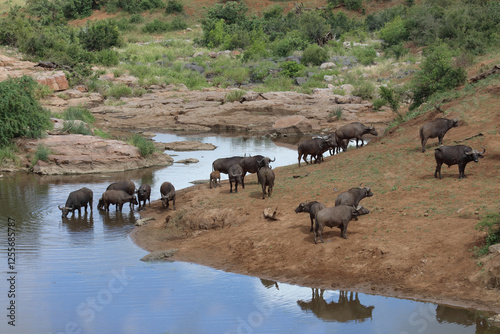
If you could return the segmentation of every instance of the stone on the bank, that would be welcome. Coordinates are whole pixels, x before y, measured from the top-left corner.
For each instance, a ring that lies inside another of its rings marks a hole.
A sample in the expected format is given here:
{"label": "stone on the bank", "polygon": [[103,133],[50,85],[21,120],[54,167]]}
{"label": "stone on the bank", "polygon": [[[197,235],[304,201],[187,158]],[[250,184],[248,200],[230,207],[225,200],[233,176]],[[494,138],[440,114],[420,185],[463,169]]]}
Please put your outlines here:
{"label": "stone on the bank", "polygon": [[496,253],[500,253],[500,244],[495,244],[490,246],[489,245],[489,249],[488,247],[490,253],[494,254]]}
{"label": "stone on the bank", "polygon": [[176,253],[178,252],[178,249],[170,249],[168,250],[164,250],[151,252],[151,253],[146,255],[142,258],[140,260],[145,262],[162,261],[166,261]]}

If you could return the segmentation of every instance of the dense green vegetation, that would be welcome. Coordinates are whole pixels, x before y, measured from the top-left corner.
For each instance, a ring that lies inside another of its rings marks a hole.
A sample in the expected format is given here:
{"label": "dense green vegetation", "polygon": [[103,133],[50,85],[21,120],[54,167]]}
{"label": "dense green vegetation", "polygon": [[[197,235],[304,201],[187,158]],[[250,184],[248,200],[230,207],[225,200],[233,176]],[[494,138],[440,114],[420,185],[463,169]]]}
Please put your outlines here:
{"label": "dense green vegetation", "polygon": [[44,130],[48,129],[51,125],[49,111],[41,106],[34,96],[34,92],[37,84],[31,77],[24,76],[20,78],[10,78],[0,83],[0,125],[0,146],[8,146],[13,138],[22,137],[36,138],[41,136]]}
{"label": "dense green vegetation", "polygon": [[480,256],[488,254],[488,250],[489,246],[496,244],[500,242],[500,213],[489,213],[477,224],[476,229],[487,232],[486,240],[486,244],[482,247],[476,250],[476,255]]}
{"label": "dense green vegetation", "polygon": [[[199,18],[190,18],[185,14],[183,1],[177,0],[27,0],[25,8],[13,7],[7,15],[0,17],[0,45],[16,47],[31,61],[46,60],[65,66],[71,84],[85,81],[91,91],[98,91],[108,99],[117,100],[124,96],[139,96],[145,93],[150,85],[182,84],[193,90],[211,86],[224,87],[241,87],[250,83],[256,91],[275,91],[295,90],[309,94],[314,88],[326,88],[324,77],[331,76],[336,84],[349,83],[355,87],[354,93],[364,98],[375,100],[377,109],[386,104],[397,112],[402,100],[411,101],[411,109],[415,109],[435,95],[449,91],[465,82],[465,72],[463,67],[473,62],[474,58],[498,48],[500,37],[500,2],[484,0],[433,1],[426,0],[417,4],[411,1],[365,16],[363,11],[365,0],[329,0],[326,9],[285,12],[278,2],[258,16],[250,14],[245,1],[222,1],[206,9],[201,21],[201,31],[192,33],[192,40],[169,38],[152,44],[152,34],[168,34],[194,25]],[[409,46],[424,49],[420,70],[403,85],[382,90],[356,68],[356,64],[369,65],[391,61],[395,58],[415,65],[415,55],[409,53]],[[116,77],[126,73],[139,79],[137,86],[100,82],[90,69],[92,65],[117,66],[112,70]],[[89,22],[83,27],[68,26],[68,20],[90,16],[95,9],[117,14],[116,18]],[[216,50],[241,50],[241,55],[234,57],[209,57],[208,52]],[[322,69],[318,67],[322,62],[337,61],[337,68]],[[339,5],[344,9],[358,11],[362,16],[353,17],[337,9]],[[294,79],[300,76],[308,79],[298,87]],[[354,42],[366,44],[345,47],[344,42]],[[186,67],[191,62],[195,63],[202,71]],[[37,95],[47,93],[38,89]],[[140,15],[145,11],[149,11],[149,15]],[[4,146],[9,139],[1,141]],[[145,41],[150,44],[135,43]]]}

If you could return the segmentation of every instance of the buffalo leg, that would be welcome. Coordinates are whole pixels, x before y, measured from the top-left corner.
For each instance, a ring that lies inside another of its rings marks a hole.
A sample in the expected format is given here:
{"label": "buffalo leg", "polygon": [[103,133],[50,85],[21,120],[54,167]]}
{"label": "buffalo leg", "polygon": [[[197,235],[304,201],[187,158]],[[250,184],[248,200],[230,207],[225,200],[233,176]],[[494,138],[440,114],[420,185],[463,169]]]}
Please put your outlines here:
{"label": "buffalo leg", "polygon": [[429,139],[427,138],[422,138],[421,140],[422,148],[422,152],[425,152],[426,150],[425,148],[427,140]]}
{"label": "buffalo leg", "polygon": [[465,174],[465,165],[459,165],[459,179],[461,179],[466,177]]}
{"label": "buffalo leg", "polygon": [[268,196],[271,197],[271,195],[273,188],[272,186],[268,186]]}
{"label": "buffalo leg", "polygon": [[[437,163],[436,167],[435,174],[434,173],[435,178],[439,178],[439,179],[443,178],[441,176],[441,169],[442,163],[440,164],[441,163]],[[439,173],[439,177],[438,175]]]}
{"label": "buffalo leg", "polygon": [[314,223],[313,217],[310,217],[311,222],[311,226],[310,231],[311,233],[313,231],[313,227]]}
{"label": "buffalo leg", "polygon": [[230,182],[230,193],[234,192],[232,191],[233,185],[231,179]]}

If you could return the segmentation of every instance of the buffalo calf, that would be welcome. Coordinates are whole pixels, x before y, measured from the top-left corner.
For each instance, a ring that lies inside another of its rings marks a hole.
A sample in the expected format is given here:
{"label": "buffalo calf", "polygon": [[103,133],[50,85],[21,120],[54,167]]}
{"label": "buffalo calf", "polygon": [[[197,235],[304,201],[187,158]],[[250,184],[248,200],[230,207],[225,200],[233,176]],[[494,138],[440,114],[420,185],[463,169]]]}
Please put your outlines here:
{"label": "buffalo calf", "polygon": [[238,184],[241,184],[243,189],[244,187],[244,179],[243,168],[238,164],[234,164],[228,168],[228,173],[230,185],[230,193],[234,192],[233,191],[233,182],[235,185],[235,192],[239,191],[237,190]]}
{"label": "buffalo calf", "polygon": [[138,202],[139,204],[139,209],[137,210],[141,210],[141,202],[143,202],[142,208],[143,207],[144,208],[146,204],[146,200],[148,200],[150,205],[151,205],[150,201],[151,187],[149,184],[142,184],[137,191]]}
{"label": "buffalo calf", "polygon": [[275,175],[272,169],[266,167],[262,167],[258,172],[258,181],[259,183],[262,187],[262,193],[263,191],[262,199],[265,199],[266,189],[266,185],[267,187],[267,192],[269,197],[270,197],[273,189],[275,179]]}
{"label": "buffalo calf", "polygon": [[218,183],[219,187],[221,186],[220,181],[221,176],[219,171],[212,171],[210,174],[210,188],[212,188],[212,183],[216,189]]}
{"label": "buffalo calf", "polygon": [[174,186],[169,182],[163,182],[160,188],[161,197],[162,203],[162,207],[166,207],[167,211],[169,206],[169,201],[173,201],[173,210],[176,210],[175,204],[175,200],[176,194]]}

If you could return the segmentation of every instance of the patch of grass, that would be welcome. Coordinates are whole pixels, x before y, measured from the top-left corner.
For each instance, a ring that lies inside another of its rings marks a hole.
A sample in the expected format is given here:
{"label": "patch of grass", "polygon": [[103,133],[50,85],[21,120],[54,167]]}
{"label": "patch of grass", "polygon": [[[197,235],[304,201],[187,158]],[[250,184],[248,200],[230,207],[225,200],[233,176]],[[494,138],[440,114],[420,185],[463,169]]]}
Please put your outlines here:
{"label": "patch of grass", "polygon": [[36,164],[38,160],[43,160],[41,161],[47,162],[48,161],[48,157],[52,152],[48,146],[43,144],[39,144],[37,147],[37,149],[34,154],[34,156],[32,162],[32,166]]}
{"label": "patch of grass", "polygon": [[135,134],[130,138],[130,143],[138,148],[140,152],[141,156],[146,157],[150,155],[156,151],[156,149],[152,141],[147,139],[141,135]]}
{"label": "patch of grass", "polygon": [[239,90],[233,90],[227,94],[226,94],[225,98],[225,102],[230,102],[239,101],[246,93],[246,91],[237,89]]}
{"label": "patch of grass", "polygon": [[98,136],[104,139],[110,139],[112,138],[111,134],[108,133],[100,129],[96,129],[98,128],[94,129],[94,135],[97,136]]}
{"label": "patch of grass", "polygon": [[80,120],[87,123],[92,124],[95,120],[95,118],[90,112],[87,108],[80,106],[73,106],[66,108],[62,113],[58,114],[53,115],[69,121],[72,120]]}
{"label": "patch of grass", "polygon": [[488,251],[489,246],[500,243],[500,213],[489,213],[476,225],[475,230],[486,231],[487,233],[485,241],[485,245],[483,247],[479,247],[475,249],[475,256],[478,257],[488,254],[489,250]]}
{"label": "patch of grass", "polygon": [[78,120],[72,120],[68,121],[63,122],[63,132],[67,132],[73,134],[77,134],[88,135],[92,136],[93,134],[92,130],[91,130],[89,125],[84,122],[78,122]]}
{"label": "patch of grass", "polygon": [[16,154],[17,149],[15,145],[7,145],[9,146],[1,147],[0,150],[0,166],[7,162],[8,161],[18,162],[18,158]]}

